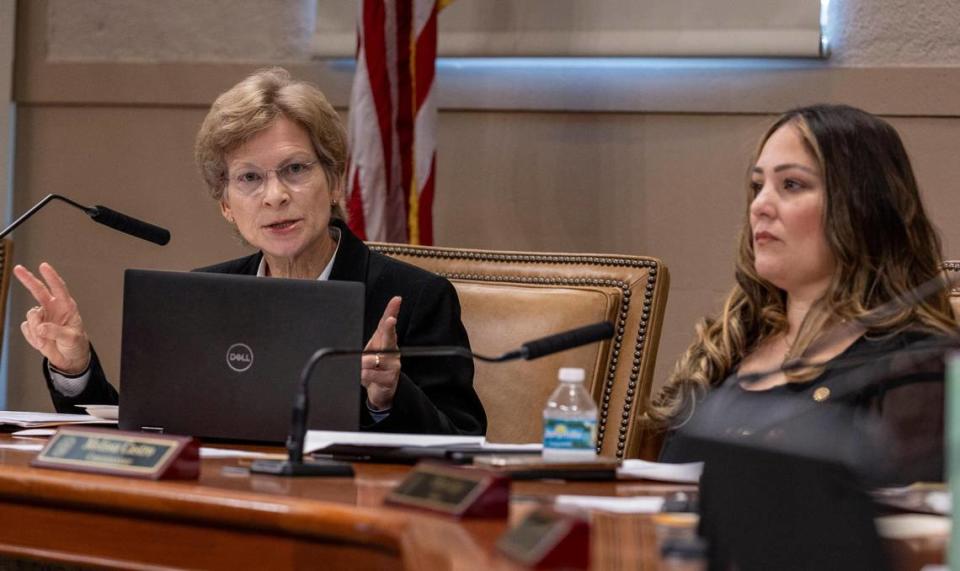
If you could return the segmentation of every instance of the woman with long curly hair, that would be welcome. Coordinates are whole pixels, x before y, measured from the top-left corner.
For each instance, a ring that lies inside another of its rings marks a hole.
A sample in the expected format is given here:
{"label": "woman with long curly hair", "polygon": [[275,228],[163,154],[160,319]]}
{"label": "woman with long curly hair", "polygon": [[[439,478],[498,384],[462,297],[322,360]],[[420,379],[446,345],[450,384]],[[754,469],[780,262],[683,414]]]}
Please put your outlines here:
{"label": "woman with long curly hair", "polygon": [[[806,430],[791,420],[814,424],[819,404],[843,404],[859,418],[878,419],[896,480],[943,479],[943,345],[956,339],[957,326],[940,265],[942,258],[940,241],[925,212],[907,153],[895,129],[882,119],[847,105],[815,105],[786,112],[764,133],[750,169],[746,218],[739,240],[735,284],[718,318],[705,318],[696,328],[696,339],[680,359],[665,387],[652,404],[651,416],[672,430],[660,458],[670,461],[697,459],[695,450],[674,431],[698,415],[698,404],[710,401],[724,388],[724,403],[737,403],[737,416],[715,424],[714,431],[767,442],[783,439],[784,429]],[[803,410],[783,413],[784,422],[755,426],[750,419],[786,400],[803,404]],[[932,290],[921,298],[917,288]],[[926,359],[903,358],[926,353]]]}

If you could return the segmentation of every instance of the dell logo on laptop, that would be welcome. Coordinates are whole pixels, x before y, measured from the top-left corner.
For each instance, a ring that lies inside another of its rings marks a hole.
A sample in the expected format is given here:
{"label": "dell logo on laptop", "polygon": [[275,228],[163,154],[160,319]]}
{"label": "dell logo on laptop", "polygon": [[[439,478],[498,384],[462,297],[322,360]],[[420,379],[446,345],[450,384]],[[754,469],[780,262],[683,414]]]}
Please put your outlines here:
{"label": "dell logo on laptop", "polygon": [[253,360],[253,351],[248,345],[241,343],[235,343],[228,348],[226,356],[226,360],[229,367],[234,371],[241,373],[246,371],[252,366]]}

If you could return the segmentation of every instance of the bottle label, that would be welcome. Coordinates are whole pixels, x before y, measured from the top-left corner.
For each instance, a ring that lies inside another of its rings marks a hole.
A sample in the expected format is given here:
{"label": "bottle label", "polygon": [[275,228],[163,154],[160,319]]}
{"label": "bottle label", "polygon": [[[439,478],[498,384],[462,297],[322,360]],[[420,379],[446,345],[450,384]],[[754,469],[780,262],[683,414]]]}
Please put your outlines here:
{"label": "bottle label", "polygon": [[582,420],[549,418],[544,420],[544,440],[543,445],[544,449],[593,451],[595,447],[595,437],[597,429],[597,420]]}

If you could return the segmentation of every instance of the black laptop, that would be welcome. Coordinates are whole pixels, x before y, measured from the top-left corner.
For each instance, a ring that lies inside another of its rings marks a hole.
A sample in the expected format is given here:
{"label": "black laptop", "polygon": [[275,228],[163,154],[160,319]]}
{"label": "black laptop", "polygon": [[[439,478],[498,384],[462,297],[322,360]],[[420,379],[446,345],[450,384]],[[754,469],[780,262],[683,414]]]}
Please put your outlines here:
{"label": "black laptop", "polygon": [[722,441],[709,442],[712,453],[707,455],[700,483],[700,533],[707,541],[711,571],[733,569],[744,571],[789,570],[883,571],[890,568],[888,557],[875,528],[876,509],[858,477],[846,465],[828,460],[757,447],[742,446]]}
{"label": "black laptop", "polygon": [[[364,310],[364,285],[352,282],[282,279],[218,274],[129,270],[125,273],[119,426],[125,430],[144,430],[217,439],[271,443],[283,443],[290,429],[290,410],[303,366],[312,354],[322,347],[361,348]],[[360,395],[360,356],[327,359],[316,369],[311,382],[309,428],[326,430],[358,430]]]}
{"label": "black laptop", "polygon": [[764,395],[760,400],[746,398],[739,387],[729,386],[718,388],[699,403],[697,412],[673,437],[682,438],[689,455],[705,462],[700,482],[700,535],[708,541],[709,570],[765,571],[769,570],[884,571],[890,564],[873,522],[877,512],[867,491],[867,478],[880,478],[885,471],[884,457],[877,452],[878,427],[868,418],[859,418],[855,409],[839,402],[818,402],[789,393]]}

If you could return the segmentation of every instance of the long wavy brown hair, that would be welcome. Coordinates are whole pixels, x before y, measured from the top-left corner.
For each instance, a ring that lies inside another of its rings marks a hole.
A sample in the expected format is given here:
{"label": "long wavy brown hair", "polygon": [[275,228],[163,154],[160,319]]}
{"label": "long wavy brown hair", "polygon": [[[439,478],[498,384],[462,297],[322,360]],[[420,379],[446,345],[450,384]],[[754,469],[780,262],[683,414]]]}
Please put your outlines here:
{"label": "long wavy brown hair", "polygon": [[[917,325],[934,331],[956,332],[956,323],[946,287],[922,300],[893,307],[888,303],[932,279],[942,279],[940,240],[924,210],[908,155],[896,130],[888,122],[859,109],[842,105],[816,105],[792,110],[779,117],[764,134],[751,163],[752,167],[769,137],[782,126],[795,126],[818,163],[824,178],[826,193],[823,227],[837,267],[828,288],[808,313],[784,362],[799,358],[831,325],[841,322],[860,322],[868,334],[882,334]],[[650,418],[673,426],[688,416],[699,397],[733,373],[745,356],[770,336],[787,332],[786,293],[756,274],[748,207],[754,195],[748,189],[746,218],[740,233],[735,275],[736,282],[717,317],[703,319],[696,327],[696,339],[679,360],[666,384],[651,405]],[[817,376],[823,369],[807,369],[786,374],[790,380],[805,380]],[[874,309],[884,306],[882,315]]]}

